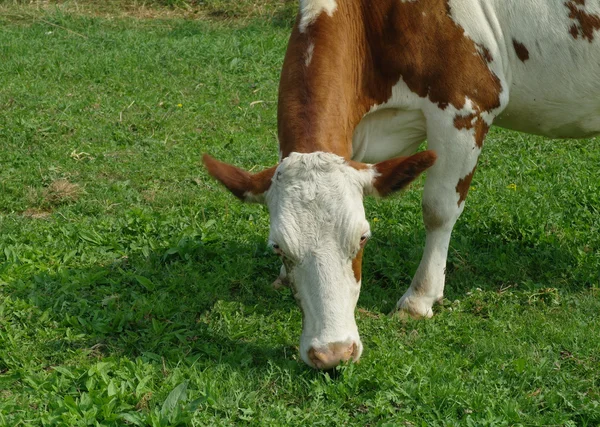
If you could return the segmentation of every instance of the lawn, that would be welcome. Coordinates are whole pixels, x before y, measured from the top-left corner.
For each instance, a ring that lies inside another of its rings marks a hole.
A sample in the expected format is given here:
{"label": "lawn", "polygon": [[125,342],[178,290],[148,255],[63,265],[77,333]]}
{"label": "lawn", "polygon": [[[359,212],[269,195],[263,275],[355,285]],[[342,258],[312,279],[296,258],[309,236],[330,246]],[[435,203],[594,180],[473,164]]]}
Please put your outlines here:
{"label": "lawn", "polygon": [[302,318],[289,290],[275,291],[269,286],[279,272],[279,261],[267,247],[268,213],[263,206],[241,204],[206,174],[200,161],[203,151],[256,172],[277,162],[276,109],[278,79],[295,3],[260,2],[250,3],[215,0],[190,4],[174,1],[160,4],[71,2],[58,4],[0,1],[0,425],[340,425],[552,425],[597,426],[600,416],[600,139],[556,141],[494,128],[486,143],[464,212],[455,229],[449,255],[446,298],[431,321],[403,321],[388,314],[407,287],[421,257],[425,234],[419,210],[423,179],[399,196],[365,202],[374,237],[366,249],[357,320],[365,348],[360,364],[346,364],[327,374],[306,367],[297,354]]}

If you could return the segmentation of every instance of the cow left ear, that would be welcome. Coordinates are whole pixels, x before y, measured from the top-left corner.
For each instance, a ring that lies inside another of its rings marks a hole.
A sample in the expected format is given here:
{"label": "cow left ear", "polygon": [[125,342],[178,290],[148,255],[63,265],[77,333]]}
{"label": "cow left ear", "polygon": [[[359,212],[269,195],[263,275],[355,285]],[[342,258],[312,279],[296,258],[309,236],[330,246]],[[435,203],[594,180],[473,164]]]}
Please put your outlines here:
{"label": "cow left ear", "polygon": [[380,196],[386,196],[394,192],[405,188],[423,172],[434,164],[437,158],[435,152],[429,150],[420,152],[408,157],[399,157],[380,162],[372,166],[376,173],[373,179],[372,184],[373,193]]}

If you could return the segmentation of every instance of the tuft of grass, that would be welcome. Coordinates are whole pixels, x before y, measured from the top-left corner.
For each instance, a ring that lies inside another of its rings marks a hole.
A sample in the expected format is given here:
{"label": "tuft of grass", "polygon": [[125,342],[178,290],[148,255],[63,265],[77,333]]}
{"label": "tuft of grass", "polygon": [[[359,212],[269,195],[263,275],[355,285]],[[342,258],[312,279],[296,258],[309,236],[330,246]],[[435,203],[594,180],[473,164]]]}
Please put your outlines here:
{"label": "tuft of grass", "polygon": [[49,184],[42,192],[42,205],[47,206],[58,206],[62,204],[76,202],[82,192],[82,188],[77,183],[72,183],[65,179],[58,179]]}

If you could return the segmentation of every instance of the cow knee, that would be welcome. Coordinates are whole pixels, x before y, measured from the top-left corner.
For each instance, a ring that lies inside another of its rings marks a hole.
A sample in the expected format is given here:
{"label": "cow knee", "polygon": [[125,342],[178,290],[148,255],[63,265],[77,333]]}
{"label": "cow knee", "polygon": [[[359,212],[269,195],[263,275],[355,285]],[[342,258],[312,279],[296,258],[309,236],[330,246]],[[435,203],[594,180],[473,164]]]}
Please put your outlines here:
{"label": "cow knee", "polygon": [[451,229],[453,226],[460,213],[457,206],[448,206],[443,203],[438,202],[426,201],[424,200],[422,204],[423,221],[427,231],[431,231],[449,228]]}

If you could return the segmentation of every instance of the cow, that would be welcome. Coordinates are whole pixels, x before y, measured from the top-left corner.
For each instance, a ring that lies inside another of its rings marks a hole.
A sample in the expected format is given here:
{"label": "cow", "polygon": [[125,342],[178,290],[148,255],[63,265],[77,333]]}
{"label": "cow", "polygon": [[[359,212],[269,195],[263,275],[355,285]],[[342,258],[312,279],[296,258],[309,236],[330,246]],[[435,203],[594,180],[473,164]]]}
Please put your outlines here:
{"label": "cow", "polygon": [[[362,252],[371,234],[363,206],[364,195],[385,196],[402,189],[427,169],[422,199],[422,212],[426,235],[424,253],[410,286],[396,304],[399,313],[418,318],[431,318],[433,305],[443,298],[447,254],[452,228],[461,214],[488,130],[492,125],[553,138],[586,138],[600,133],[600,0],[300,0],[299,12],[292,30],[281,73],[278,100],[278,132],[280,163],[254,175],[204,154],[206,170],[241,200],[267,204],[270,216],[269,244],[284,262],[278,280],[289,284],[304,316],[299,353],[308,366],[328,370],[343,361],[358,361],[363,350],[354,316],[361,285]],[[425,139],[429,150],[416,152]]]}

